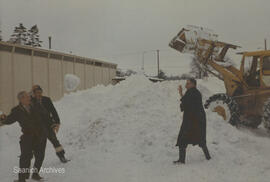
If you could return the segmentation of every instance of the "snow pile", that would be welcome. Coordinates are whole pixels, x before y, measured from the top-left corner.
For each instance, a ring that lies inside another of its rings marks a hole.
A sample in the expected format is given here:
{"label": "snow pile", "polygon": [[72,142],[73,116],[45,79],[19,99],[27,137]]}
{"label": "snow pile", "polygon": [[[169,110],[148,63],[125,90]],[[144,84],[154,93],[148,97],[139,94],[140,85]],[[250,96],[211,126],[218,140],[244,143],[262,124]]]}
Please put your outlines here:
{"label": "snow pile", "polygon": [[69,92],[74,91],[77,89],[80,84],[80,78],[78,76],[71,74],[66,74],[64,77],[64,84],[65,90]]}
{"label": "snow pile", "polygon": [[[269,137],[261,128],[251,131],[247,129],[237,129],[226,123],[215,113],[207,111],[207,131],[208,147],[213,158],[209,161],[205,160],[202,152],[199,147],[188,147],[187,154],[187,164],[183,166],[176,166],[171,163],[178,158],[178,151],[175,145],[181,122],[182,114],[179,110],[179,99],[177,88],[179,84],[184,85],[185,81],[169,81],[158,83],[152,83],[145,77],[141,75],[134,75],[114,86],[98,86],[91,89],[66,95],[61,101],[55,103],[63,123],[59,135],[60,140],[67,151],[67,156],[73,160],[65,165],[59,163],[50,144],[48,144],[47,154],[44,167],[65,167],[66,174],[43,174],[49,181],[66,182],[80,181],[85,182],[89,181],[98,182],[102,181],[123,182],[154,181],[158,182],[169,181],[175,182],[179,181],[232,182],[260,181],[265,182],[269,180],[270,174],[270,157],[269,153],[270,149]],[[16,156],[17,140],[14,144],[14,128],[5,128],[1,140],[6,148],[0,150],[1,161],[9,165],[9,169],[1,165],[0,172],[1,178],[7,181],[11,179],[10,168],[18,163],[17,158],[11,160],[9,156]],[[224,92],[224,84],[213,77],[206,80],[198,80],[198,88],[202,92],[204,100],[214,93]]]}
{"label": "snow pile", "polygon": [[210,40],[217,41],[218,37],[218,35],[214,33],[214,31],[210,29],[196,26],[192,25],[188,25],[183,29],[188,30],[185,33],[186,42],[189,44],[196,44],[197,40],[200,39]]}
{"label": "snow pile", "polygon": [[218,64],[224,67],[236,66],[236,65],[232,59],[230,57],[226,56],[225,55],[224,62],[215,62]]}

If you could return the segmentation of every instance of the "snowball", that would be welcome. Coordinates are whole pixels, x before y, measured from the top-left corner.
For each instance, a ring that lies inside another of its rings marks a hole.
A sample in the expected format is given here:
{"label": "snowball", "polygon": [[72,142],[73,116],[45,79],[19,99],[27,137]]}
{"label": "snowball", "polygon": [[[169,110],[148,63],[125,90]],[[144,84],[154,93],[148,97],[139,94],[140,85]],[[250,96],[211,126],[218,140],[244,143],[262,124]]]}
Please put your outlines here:
{"label": "snowball", "polygon": [[65,90],[69,92],[74,91],[77,89],[80,84],[80,78],[78,76],[71,74],[66,74],[64,78],[64,84]]}

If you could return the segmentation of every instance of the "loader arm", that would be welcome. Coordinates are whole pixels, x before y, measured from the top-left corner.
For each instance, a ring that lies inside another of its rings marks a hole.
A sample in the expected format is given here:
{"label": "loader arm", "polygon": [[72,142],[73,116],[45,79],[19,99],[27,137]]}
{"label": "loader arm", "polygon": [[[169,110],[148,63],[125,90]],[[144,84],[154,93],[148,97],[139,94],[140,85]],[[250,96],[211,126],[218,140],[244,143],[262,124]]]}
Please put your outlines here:
{"label": "loader arm", "polygon": [[[229,96],[233,96],[233,93],[234,95],[236,89],[241,85],[247,86],[246,82],[243,81],[243,78],[240,70],[236,68],[232,65],[228,65],[224,62],[224,58],[227,52],[230,48],[235,50],[238,46],[230,44],[224,42],[214,41],[202,39],[197,42],[198,45],[196,49],[195,54],[198,59],[202,64],[207,65],[208,65],[218,72],[222,77],[224,82],[225,87]],[[214,54],[214,49],[218,49],[220,50],[218,54]]]}
{"label": "loader arm", "polygon": [[212,68],[222,75],[222,76],[224,83],[225,87],[227,91],[226,93],[230,96],[234,96],[233,95],[238,87],[242,84],[241,78],[237,77],[238,73],[234,73],[230,70],[234,70],[237,69],[232,66],[229,66],[232,68],[226,68],[218,64],[211,60],[209,60],[208,63]]}
{"label": "loader arm", "polygon": [[[176,37],[173,38],[169,45],[171,47],[182,53],[190,53],[194,55],[199,62],[203,65],[205,65],[204,68],[215,76],[224,81],[225,87],[229,96],[231,96],[235,93],[236,89],[241,86],[247,86],[243,79],[242,75],[239,69],[235,68],[233,65],[227,64],[224,60],[226,54],[229,49],[234,49],[238,48],[238,46],[231,44],[223,42],[217,41],[217,34],[212,34],[200,27],[189,27],[183,29],[178,33]],[[217,74],[209,69],[206,69],[208,65],[220,74]]]}

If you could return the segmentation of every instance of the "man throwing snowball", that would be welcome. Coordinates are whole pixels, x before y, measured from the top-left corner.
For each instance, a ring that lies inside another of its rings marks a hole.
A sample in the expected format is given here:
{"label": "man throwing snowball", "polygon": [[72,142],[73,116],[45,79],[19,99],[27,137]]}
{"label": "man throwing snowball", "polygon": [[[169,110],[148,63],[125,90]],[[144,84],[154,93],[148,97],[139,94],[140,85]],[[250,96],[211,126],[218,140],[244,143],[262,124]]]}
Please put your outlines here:
{"label": "man throwing snowball", "polygon": [[203,106],[202,101],[202,97],[200,91],[196,87],[196,79],[191,78],[186,81],[185,86],[187,90],[183,96],[181,84],[178,89],[181,99],[180,109],[183,113],[183,120],[180,131],[178,137],[176,146],[180,147],[179,148],[179,159],[176,161],[174,161],[174,164],[184,164],[186,156],[186,149],[189,144],[195,145],[199,145],[202,149],[207,160],[211,159],[206,143],[206,115]]}
{"label": "man throwing snowball", "polygon": [[[26,91],[20,91],[17,96],[19,103],[17,106],[12,109],[9,115],[1,114],[0,117],[0,126],[14,124],[12,123],[19,122],[22,132],[20,139],[20,145],[21,153],[19,163],[20,170],[18,174],[18,180],[14,181],[22,182],[26,182],[26,179],[29,179],[30,172],[33,172],[32,179],[37,181],[41,181],[42,179],[39,174],[45,155],[45,151],[47,138],[47,134],[46,125],[51,125],[51,123],[45,123],[43,119],[45,117],[44,110],[40,107],[31,103],[31,99],[29,95]],[[32,171],[30,168],[31,164],[31,160],[33,156],[34,153],[35,158],[35,162]]]}

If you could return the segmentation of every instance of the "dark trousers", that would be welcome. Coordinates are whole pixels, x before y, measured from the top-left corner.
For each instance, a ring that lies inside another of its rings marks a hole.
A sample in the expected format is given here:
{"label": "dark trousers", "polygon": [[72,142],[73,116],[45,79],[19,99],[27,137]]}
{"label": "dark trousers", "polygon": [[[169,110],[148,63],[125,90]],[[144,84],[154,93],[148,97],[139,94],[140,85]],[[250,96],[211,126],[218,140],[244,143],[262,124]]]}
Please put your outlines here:
{"label": "dark trousers", "polygon": [[[181,163],[185,163],[186,153],[186,149],[188,145],[186,143],[185,145],[181,145],[181,147],[179,147],[179,160]],[[202,149],[207,160],[211,159],[211,156],[210,155],[206,144],[201,144],[203,145],[199,145]]]}
{"label": "dark trousers", "polygon": [[33,153],[35,157],[34,167],[33,165],[34,172],[38,173],[39,172],[43,162],[45,155],[45,150],[46,146],[47,136],[42,134],[38,135],[23,134],[21,137],[20,144],[21,152],[19,164],[21,170],[19,174],[19,180],[24,180],[28,178],[29,178],[30,170],[31,160],[33,157]]}
{"label": "dark trousers", "polygon": [[52,128],[48,128],[48,140],[53,144],[54,148],[60,147],[61,145],[58,139],[57,138],[56,133],[54,132]]}

